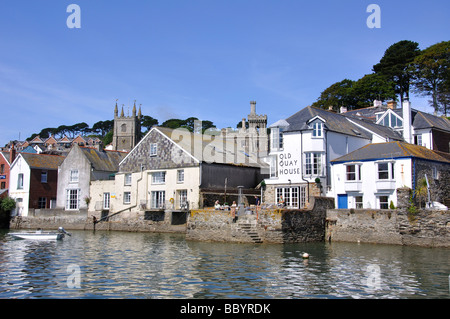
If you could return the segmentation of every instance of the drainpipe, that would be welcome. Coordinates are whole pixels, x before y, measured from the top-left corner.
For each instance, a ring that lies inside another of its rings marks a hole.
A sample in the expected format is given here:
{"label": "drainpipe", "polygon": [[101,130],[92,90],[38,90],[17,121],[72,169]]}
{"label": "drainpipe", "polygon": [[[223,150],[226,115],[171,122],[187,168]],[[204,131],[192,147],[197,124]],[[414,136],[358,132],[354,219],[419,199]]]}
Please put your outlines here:
{"label": "drainpipe", "polygon": [[302,180],[306,182],[307,184],[307,192],[308,204],[310,200],[309,197],[309,181],[305,179],[304,180],[303,171],[303,131],[301,131],[301,173],[302,171],[301,176]]}

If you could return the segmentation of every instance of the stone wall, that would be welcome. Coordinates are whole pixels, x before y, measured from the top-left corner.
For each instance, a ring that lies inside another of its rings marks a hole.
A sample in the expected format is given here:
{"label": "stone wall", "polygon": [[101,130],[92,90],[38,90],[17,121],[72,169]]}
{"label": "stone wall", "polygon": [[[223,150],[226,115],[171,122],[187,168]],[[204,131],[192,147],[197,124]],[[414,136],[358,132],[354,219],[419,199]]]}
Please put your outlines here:
{"label": "stone wall", "polygon": [[109,230],[124,231],[147,232],[174,232],[185,233],[186,227],[186,222],[180,224],[180,214],[187,214],[183,212],[161,211],[154,212],[138,211],[125,211],[111,217],[104,221],[94,224],[93,217],[99,220],[103,217],[101,212],[88,212],[87,210],[75,211],[67,211],[54,209],[50,210],[37,210],[32,214],[26,217],[17,216],[12,218],[9,225],[11,229],[35,229],[39,228],[43,229],[54,230],[59,227],[63,227],[67,230]]}
{"label": "stone wall", "polygon": [[309,209],[297,210],[274,209],[264,208],[260,211],[256,212],[255,207],[248,209],[239,216],[237,222],[233,222],[232,216],[229,211],[218,211],[211,209],[207,209],[191,211],[188,220],[186,233],[187,239],[205,241],[218,241],[241,242],[287,243],[321,241],[325,240],[325,229],[326,209],[334,207],[333,199],[316,197],[311,199],[311,203]]}
{"label": "stone wall", "polygon": [[329,210],[327,214],[327,223],[326,240],[333,241],[356,242],[387,244],[409,245],[429,247],[450,247],[450,211],[427,210],[423,209],[411,214],[407,209],[403,208],[394,210],[375,210],[365,209],[361,210],[345,209],[339,209]]}

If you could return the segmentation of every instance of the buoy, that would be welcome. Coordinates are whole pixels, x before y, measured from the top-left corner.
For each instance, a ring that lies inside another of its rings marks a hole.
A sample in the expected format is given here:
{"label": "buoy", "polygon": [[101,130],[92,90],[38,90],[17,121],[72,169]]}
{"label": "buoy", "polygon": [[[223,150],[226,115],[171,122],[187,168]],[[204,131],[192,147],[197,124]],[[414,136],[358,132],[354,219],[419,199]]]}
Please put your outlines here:
{"label": "buoy", "polygon": [[303,253],[302,258],[304,259],[308,259],[309,258],[309,254],[307,253]]}

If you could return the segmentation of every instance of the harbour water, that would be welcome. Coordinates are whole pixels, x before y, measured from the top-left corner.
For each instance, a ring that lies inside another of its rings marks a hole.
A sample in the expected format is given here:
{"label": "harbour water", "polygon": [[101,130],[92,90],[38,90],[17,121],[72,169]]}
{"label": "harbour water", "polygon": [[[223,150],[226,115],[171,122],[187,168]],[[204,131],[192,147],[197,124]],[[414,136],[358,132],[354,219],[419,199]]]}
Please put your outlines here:
{"label": "harbour water", "polygon": [[[204,299],[213,298],[275,298],[279,299],[300,298],[357,298],[404,299],[421,298],[450,299],[450,249],[343,243],[312,243],[281,245],[275,244],[236,244],[186,241],[183,234],[73,231],[72,236],[60,241],[43,242],[30,240],[16,240],[8,236],[8,230],[1,230],[0,235],[0,298],[99,298],[103,299],[116,298]],[[305,251],[310,255],[308,259],[301,258]]]}

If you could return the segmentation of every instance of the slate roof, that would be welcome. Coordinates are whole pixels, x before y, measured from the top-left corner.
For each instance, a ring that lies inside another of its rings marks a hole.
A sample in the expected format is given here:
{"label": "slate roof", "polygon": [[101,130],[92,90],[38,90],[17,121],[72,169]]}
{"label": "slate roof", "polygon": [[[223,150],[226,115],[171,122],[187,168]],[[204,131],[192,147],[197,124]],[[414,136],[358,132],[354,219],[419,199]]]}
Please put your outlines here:
{"label": "slate roof", "polygon": [[52,155],[43,154],[23,153],[19,153],[28,164],[31,168],[46,169],[50,169],[54,170],[58,169],[58,167],[63,161],[65,157],[64,156]]}
{"label": "slate roof", "polygon": [[[223,139],[220,135],[216,135],[215,138],[217,143],[212,143],[212,136],[186,132],[182,139],[178,139],[177,134],[173,135],[174,130],[163,127],[155,127],[155,129],[159,131],[200,162],[210,162],[222,164],[236,165],[254,167],[268,166],[267,164],[258,160],[256,154],[246,153],[234,142],[229,140]],[[194,149],[199,146],[201,146],[201,158],[198,158],[199,150]]]}
{"label": "slate roof", "polygon": [[[411,108],[411,114],[412,124],[415,129],[434,128],[440,129],[446,131],[450,131],[450,121],[445,118],[437,116]],[[376,119],[376,113],[382,112],[386,112],[389,108],[385,106],[373,106],[349,111],[343,114],[345,116],[349,116],[353,118],[358,118],[367,120],[375,123]],[[403,118],[403,111],[401,107],[391,110],[402,118]]]}
{"label": "slate roof", "polygon": [[119,164],[125,157],[128,153],[127,152],[113,151],[107,151],[109,150],[101,151],[96,150],[98,149],[80,147],[81,150],[91,164],[94,169],[98,171],[115,172],[119,171]]}
{"label": "slate roof", "polygon": [[418,111],[416,115],[414,116],[413,121],[413,125],[415,129],[431,128],[435,128],[447,131],[450,131],[450,121],[446,118],[435,116],[424,112]]}
{"label": "slate roof", "polygon": [[[367,139],[372,139],[372,134],[358,126],[359,125],[375,133],[384,137],[388,137],[395,140],[401,140],[402,138],[400,134],[389,128],[378,125],[368,121],[364,121],[359,118],[351,118],[351,122],[347,116],[310,106],[308,106],[291,116],[285,120],[290,125],[282,131],[285,132],[290,132],[307,130],[311,129],[307,123],[314,117],[318,116],[326,121],[325,126],[328,130],[353,136],[355,136]],[[275,124],[270,125],[275,127]]]}
{"label": "slate roof", "polygon": [[449,153],[434,151],[422,146],[411,144],[404,142],[394,141],[396,142],[381,143],[369,144],[343,156],[335,159],[330,162],[334,164],[345,162],[361,161],[381,159],[385,159],[408,158],[412,157],[447,163],[450,164],[450,155]]}

